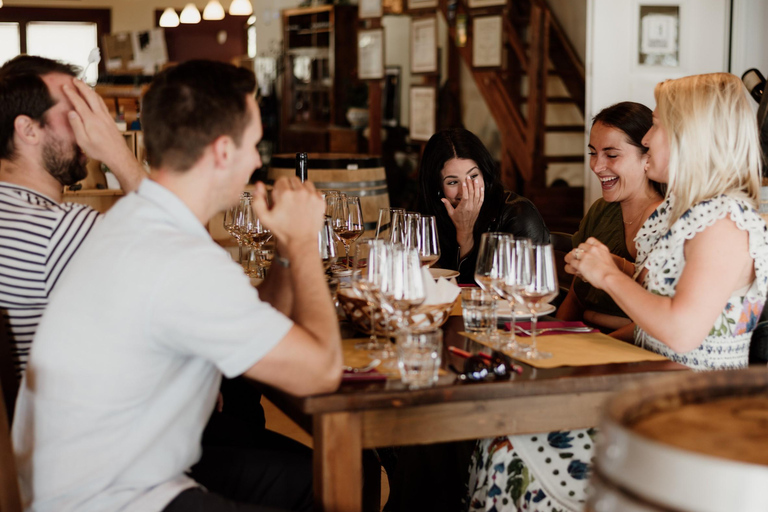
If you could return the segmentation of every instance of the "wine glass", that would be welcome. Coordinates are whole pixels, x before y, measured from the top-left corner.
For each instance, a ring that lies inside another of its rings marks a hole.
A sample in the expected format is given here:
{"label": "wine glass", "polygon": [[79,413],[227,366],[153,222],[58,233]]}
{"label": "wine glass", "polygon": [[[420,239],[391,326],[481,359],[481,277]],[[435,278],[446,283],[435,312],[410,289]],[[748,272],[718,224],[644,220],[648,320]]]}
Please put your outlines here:
{"label": "wine glass", "polygon": [[402,243],[409,248],[418,248],[418,242],[420,219],[420,213],[408,212],[405,215],[404,227],[402,239]]}
{"label": "wine glass", "polygon": [[434,216],[426,215],[421,215],[419,220],[418,237],[418,248],[421,264],[430,267],[440,259],[440,249],[436,226],[436,220]]}
{"label": "wine glass", "polygon": [[525,287],[531,272],[531,240],[524,238],[514,238],[510,236],[502,241],[500,251],[501,279],[494,281],[493,288],[500,296],[508,301],[511,313],[510,326],[510,335],[509,350],[516,351],[521,348],[515,338],[515,306],[520,290]]}
{"label": "wine glass", "polygon": [[339,199],[335,203],[332,216],[334,232],[344,245],[345,253],[345,266],[350,267],[349,256],[349,250],[350,246],[355,240],[361,236],[364,230],[364,224],[359,197],[355,196],[346,196],[346,194],[341,194]]}
{"label": "wine glass", "polygon": [[238,261],[242,259],[243,255],[243,245],[241,241],[241,235],[237,225],[236,219],[238,214],[238,210],[245,199],[251,197],[250,192],[243,192],[237,205],[224,211],[223,226],[228,233],[236,240],[239,250]]}
{"label": "wine glass", "polygon": [[[474,277],[476,282],[480,288],[498,298],[498,294],[494,288],[494,284],[501,280],[503,275],[503,271],[501,261],[503,258],[503,253],[501,248],[505,240],[512,238],[511,234],[499,232],[488,232],[482,234],[479,245]],[[491,334],[489,341],[495,346],[498,344],[498,330],[494,329]],[[494,325],[497,325],[497,320],[494,318]],[[510,338],[510,343],[512,343],[514,338]]]}
{"label": "wine glass", "polygon": [[402,244],[405,243],[405,223],[406,213],[404,209],[399,209],[391,213],[391,226],[389,240],[393,243],[398,243]]}
{"label": "wine glass", "polygon": [[415,248],[408,248],[401,244],[392,244],[389,254],[389,258],[381,285],[382,307],[385,311],[395,315],[399,333],[408,332],[409,312],[424,302],[426,298],[426,288],[418,253]]}
{"label": "wine glass", "polygon": [[530,265],[521,267],[519,284],[513,292],[516,299],[531,312],[531,346],[525,353],[527,359],[545,359],[551,357],[551,353],[538,351],[536,344],[536,333],[537,315],[543,305],[548,303],[556,297],[559,291],[554,254],[551,244],[531,244],[528,254],[530,255]]}
{"label": "wine glass", "polygon": [[322,227],[318,234],[318,247],[323,263],[323,268],[327,271],[336,260],[337,256],[336,243],[334,237],[331,218],[326,215],[323,226]]}
{"label": "wine glass", "polygon": [[405,210],[401,208],[393,208],[380,208],[375,233],[375,238],[378,239],[391,240],[392,220],[396,212],[405,213]]}
{"label": "wine glass", "polygon": [[352,264],[352,276],[351,281],[352,287],[366,302],[370,313],[371,329],[370,340],[366,343],[356,344],[355,348],[360,349],[381,352],[380,358],[392,357],[393,353],[388,342],[380,341],[376,335],[381,315],[381,285],[388,260],[389,245],[383,240],[366,238],[361,240],[356,244]]}
{"label": "wine glass", "polygon": [[323,193],[326,204],[326,211],[325,216],[333,216],[333,208],[335,207],[335,203],[338,199],[341,194],[341,192],[337,190],[328,190]]}

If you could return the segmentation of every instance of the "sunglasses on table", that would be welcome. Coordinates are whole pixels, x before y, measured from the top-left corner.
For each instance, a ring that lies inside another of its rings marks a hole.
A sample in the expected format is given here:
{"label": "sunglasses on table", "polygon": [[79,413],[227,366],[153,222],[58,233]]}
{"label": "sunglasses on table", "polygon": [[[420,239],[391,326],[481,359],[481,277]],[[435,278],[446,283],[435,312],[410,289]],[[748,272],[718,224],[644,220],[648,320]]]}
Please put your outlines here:
{"label": "sunglasses on table", "polygon": [[509,356],[497,350],[492,351],[490,355],[483,353],[472,355],[467,352],[455,347],[449,347],[448,350],[452,353],[464,358],[464,370],[461,372],[452,367],[452,368],[458,375],[458,380],[462,382],[484,382],[510,380],[514,374],[521,374],[523,370],[521,366],[514,364]]}

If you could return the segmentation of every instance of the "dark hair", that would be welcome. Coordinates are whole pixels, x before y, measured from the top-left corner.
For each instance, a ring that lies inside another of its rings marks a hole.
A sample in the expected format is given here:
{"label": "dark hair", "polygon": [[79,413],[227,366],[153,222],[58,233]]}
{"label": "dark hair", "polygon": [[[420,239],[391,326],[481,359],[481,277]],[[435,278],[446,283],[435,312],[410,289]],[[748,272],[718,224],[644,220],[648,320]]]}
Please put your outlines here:
{"label": "dark hair", "polygon": [[[642,104],[634,102],[627,101],[615,104],[605,108],[598,113],[593,119],[592,126],[598,122],[610,127],[616,128],[625,134],[627,142],[636,147],[644,154],[649,150],[642,143],[642,139],[652,126],[653,122],[651,109]],[[653,180],[649,180],[653,188],[663,197],[666,191],[666,184],[662,184]]]}
{"label": "dark hair", "polygon": [[36,56],[20,55],[5,63],[0,69],[0,159],[13,159],[15,151],[13,140],[15,119],[23,114],[45,126],[45,112],[56,104],[47,86],[41,77],[51,73],[61,73],[76,77],[81,68],[58,61]]}
{"label": "dark hair", "polygon": [[180,171],[188,170],[198,161],[206,147],[222,135],[230,135],[238,146],[241,142],[243,133],[251,118],[247,108],[246,97],[255,93],[256,83],[254,74],[246,69],[215,61],[193,60],[165,70],[156,76],[143,98],[141,115],[148,161],[151,167],[156,168],[164,166]]}
{"label": "dark hair", "polygon": [[420,208],[422,212],[436,216],[441,245],[444,240],[455,239],[455,228],[441,200],[443,196],[441,172],[447,162],[454,158],[474,160],[483,176],[485,191],[484,201],[474,227],[474,236],[476,240],[485,231],[496,216],[504,201],[504,192],[496,162],[477,136],[462,127],[438,131],[430,138],[425,147],[421,161],[419,174],[420,192]]}

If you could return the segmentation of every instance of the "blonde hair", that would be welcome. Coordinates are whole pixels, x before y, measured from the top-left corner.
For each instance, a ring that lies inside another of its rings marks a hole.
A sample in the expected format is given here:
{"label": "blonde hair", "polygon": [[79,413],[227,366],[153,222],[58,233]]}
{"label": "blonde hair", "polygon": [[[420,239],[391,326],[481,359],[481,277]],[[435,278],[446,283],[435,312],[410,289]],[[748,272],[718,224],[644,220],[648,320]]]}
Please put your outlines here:
{"label": "blonde hair", "polygon": [[690,76],[658,83],[655,89],[658,117],[667,133],[669,144],[668,186],[675,199],[670,218],[670,226],[686,211],[699,202],[724,194],[744,198],[756,209],[759,203],[761,153],[756,119],[749,105],[742,82],[735,76],[726,72]]}

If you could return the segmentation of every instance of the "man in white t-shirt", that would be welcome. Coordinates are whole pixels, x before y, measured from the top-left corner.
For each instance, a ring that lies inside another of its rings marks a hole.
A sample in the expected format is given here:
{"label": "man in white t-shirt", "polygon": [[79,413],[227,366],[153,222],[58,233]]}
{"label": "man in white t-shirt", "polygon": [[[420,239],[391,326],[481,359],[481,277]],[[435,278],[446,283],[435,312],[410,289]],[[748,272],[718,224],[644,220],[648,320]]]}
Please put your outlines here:
{"label": "man in white t-shirt", "polygon": [[[218,212],[237,203],[243,185],[261,160],[255,146],[263,135],[252,72],[221,63],[194,60],[159,73],[143,100],[142,120],[151,175],[136,191],[117,203],[94,229],[62,276],[39,327],[20,392],[12,433],[25,506],[40,511],[255,511],[267,506],[296,509],[311,508],[311,490],[293,487],[292,474],[262,471],[263,466],[281,467],[282,457],[262,461],[264,454],[242,447],[207,457],[199,439],[215,403],[221,377],[246,376],[298,395],[335,391],[341,376],[340,333],[325,279],[316,241],[324,216],[324,203],[313,187],[294,178],[276,182],[268,209],[264,184],[256,185],[253,210],[276,237],[279,257],[257,292],[228,253],[213,242],[204,226]],[[215,483],[196,481],[193,465]]]}
{"label": "man in white t-shirt", "polygon": [[[78,67],[38,56],[21,55],[5,63],[0,69],[0,269],[0,311],[10,335],[11,347],[0,347],[0,355],[10,351],[18,379],[23,372],[37,325],[58,278],[98,218],[99,213],[86,205],[62,202],[63,188],[85,178],[88,156],[105,163],[111,168],[126,192],[134,190],[146,174],[126,145],[103,101],[91,88],[75,78],[79,72]],[[4,380],[5,392],[17,383]]]}

